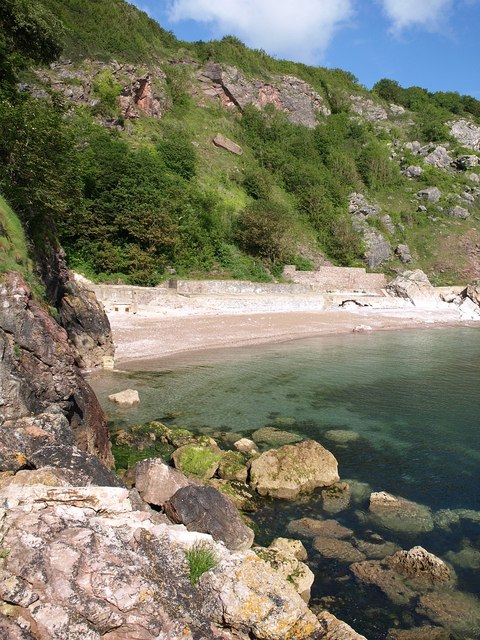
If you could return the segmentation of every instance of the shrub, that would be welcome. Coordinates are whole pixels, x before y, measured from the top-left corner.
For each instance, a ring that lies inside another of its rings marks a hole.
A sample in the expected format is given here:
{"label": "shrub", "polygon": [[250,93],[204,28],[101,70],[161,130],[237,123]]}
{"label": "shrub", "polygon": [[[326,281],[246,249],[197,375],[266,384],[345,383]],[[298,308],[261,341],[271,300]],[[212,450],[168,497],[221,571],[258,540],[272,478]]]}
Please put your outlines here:
{"label": "shrub", "polygon": [[203,574],[217,565],[218,561],[213,547],[207,542],[198,542],[185,552],[189,567],[189,573],[190,581],[193,586],[196,585],[199,579]]}

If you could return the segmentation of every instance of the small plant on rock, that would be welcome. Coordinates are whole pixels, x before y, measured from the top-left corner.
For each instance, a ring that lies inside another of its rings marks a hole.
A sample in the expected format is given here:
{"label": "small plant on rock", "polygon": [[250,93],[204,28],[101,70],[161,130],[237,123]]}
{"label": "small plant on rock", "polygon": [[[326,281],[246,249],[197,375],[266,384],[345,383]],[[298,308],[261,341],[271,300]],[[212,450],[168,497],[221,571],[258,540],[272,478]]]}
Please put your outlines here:
{"label": "small plant on rock", "polygon": [[185,552],[189,565],[189,573],[190,581],[193,586],[196,585],[200,577],[207,571],[213,568],[217,565],[217,560],[215,552],[212,546],[207,542],[198,542]]}

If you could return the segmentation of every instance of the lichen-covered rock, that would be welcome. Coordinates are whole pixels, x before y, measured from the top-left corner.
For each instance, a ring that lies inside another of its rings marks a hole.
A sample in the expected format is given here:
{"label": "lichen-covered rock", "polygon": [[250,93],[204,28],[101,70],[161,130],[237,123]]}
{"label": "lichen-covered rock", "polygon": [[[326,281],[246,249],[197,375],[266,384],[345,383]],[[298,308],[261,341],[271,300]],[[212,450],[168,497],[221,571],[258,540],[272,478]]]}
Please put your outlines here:
{"label": "lichen-covered rock", "polygon": [[137,390],[129,389],[113,394],[109,394],[108,398],[110,401],[123,407],[130,407],[140,402],[139,394]]}
{"label": "lichen-covered rock", "polygon": [[133,477],[133,483],[144,501],[152,505],[161,506],[175,494],[180,489],[193,483],[184,476],[158,458],[151,458],[140,461],[132,468],[131,473]]}
{"label": "lichen-covered rock", "polygon": [[249,548],[253,544],[254,532],[242,522],[238,512],[229,500],[213,487],[191,485],[180,489],[166,502],[164,507],[167,515],[173,522],[184,524],[188,530],[209,533],[216,540],[224,542],[227,547],[234,550]]}
{"label": "lichen-covered rock", "polygon": [[327,611],[322,611],[317,617],[322,630],[321,635],[322,640],[367,640],[364,636],[359,634],[351,627],[346,623],[338,619],[332,614]]}
{"label": "lichen-covered rock", "polygon": [[275,538],[268,548],[258,547],[254,549],[255,553],[266,562],[285,579],[292,584],[303,600],[308,603],[310,596],[311,587],[314,581],[314,574],[302,560],[307,559],[307,553],[305,548],[299,540],[291,540],[284,538]]}
{"label": "lichen-covered rock", "polygon": [[311,440],[294,445],[287,445],[275,450],[267,451],[252,461],[250,473],[250,484],[262,496],[269,495],[273,497],[292,499],[296,498],[299,494],[308,492],[317,487],[328,486],[338,481],[338,464],[333,454],[316,442]]}
{"label": "lichen-covered rock", "polygon": [[378,524],[385,528],[390,530],[412,534],[416,534],[431,531],[434,526],[434,522],[431,510],[427,507],[402,498],[393,496],[385,492],[375,492],[370,495],[369,513],[371,518]]}
{"label": "lichen-covered rock", "polygon": [[319,638],[320,625],[317,619],[291,585],[254,553],[250,552],[237,558],[233,556],[221,562],[214,570],[207,573],[201,580],[202,589],[208,590],[216,613],[221,612],[217,620],[241,631],[251,630],[254,637],[260,640],[303,640]]}
{"label": "lichen-covered rock", "polygon": [[302,436],[273,427],[263,427],[253,432],[251,437],[254,442],[258,444],[260,443],[275,447],[279,447],[288,444],[292,444],[303,440]]}

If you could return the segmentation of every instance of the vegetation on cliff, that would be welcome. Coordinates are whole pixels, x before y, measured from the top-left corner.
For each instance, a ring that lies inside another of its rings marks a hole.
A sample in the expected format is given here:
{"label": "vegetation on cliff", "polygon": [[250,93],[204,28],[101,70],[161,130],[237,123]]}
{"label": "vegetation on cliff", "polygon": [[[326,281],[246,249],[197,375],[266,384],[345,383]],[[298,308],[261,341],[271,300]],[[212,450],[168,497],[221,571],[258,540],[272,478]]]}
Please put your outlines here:
{"label": "vegetation on cliff", "polygon": [[[304,269],[328,260],[339,265],[363,264],[368,242],[381,240],[393,248],[408,244],[415,265],[425,269],[436,283],[472,278],[480,268],[469,250],[480,238],[475,184],[464,170],[427,162],[426,155],[441,143],[452,161],[463,154],[479,155],[452,137],[448,123],[461,117],[477,123],[480,117],[480,101],[453,93],[430,93],[418,87],[406,89],[384,78],[369,92],[348,72],[311,67],[272,58],[263,51],[251,50],[231,36],[215,42],[182,43],[139,10],[123,1],[59,0],[7,0],[0,11],[4,80],[0,88],[0,189],[22,220],[36,256],[43,254],[58,234],[71,266],[96,279],[154,285],[173,272],[183,275],[267,280],[279,276],[285,262]],[[217,63],[231,74],[222,98],[204,91],[199,80],[204,70]],[[384,215],[367,215],[363,226],[354,225],[349,197],[352,192],[363,193]],[[295,100],[298,93],[313,105],[314,126],[304,126]],[[242,155],[236,155],[211,144],[218,132],[241,145]],[[442,190],[439,203],[422,203],[414,193],[432,185]],[[446,213],[466,196],[469,219],[460,221]],[[249,96],[235,93],[240,86],[244,92],[253,87],[270,102],[261,110]],[[48,63],[59,55],[60,47],[73,62],[35,69],[31,63]],[[286,85],[293,108],[276,108]],[[395,256],[380,267],[394,271],[403,265]],[[421,167],[414,179],[404,173],[412,164]],[[36,45],[27,52],[25,44],[33,39]],[[478,176],[479,166],[471,165],[470,173]],[[149,108],[136,108],[142,99]]]}

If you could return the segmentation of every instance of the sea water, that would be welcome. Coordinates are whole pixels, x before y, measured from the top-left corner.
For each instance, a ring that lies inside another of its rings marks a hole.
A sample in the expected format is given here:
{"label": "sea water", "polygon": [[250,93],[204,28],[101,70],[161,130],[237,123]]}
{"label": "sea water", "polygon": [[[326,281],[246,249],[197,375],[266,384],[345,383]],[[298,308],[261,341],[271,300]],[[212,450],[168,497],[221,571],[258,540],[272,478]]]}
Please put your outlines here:
{"label": "sea water", "polygon": [[[444,558],[466,547],[480,551],[480,523],[473,518],[449,529],[436,527],[433,531],[413,536],[407,532],[374,531],[368,517],[368,491],[385,491],[430,507],[432,511],[460,509],[480,511],[480,330],[446,328],[321,337],[278,344],[203,352],[129,365],[132,370],[119,373],[104,372],[90,381],[115,428],[167,417],[173,425],[205,432],[230,431],[246,437],[264,425],[274,425],[316,440],[332,451],[339,462],[340,478],[367,484],[365,497],[333,517],[365,538],[375,532],[407,549],[417,544]],[[388,627],[408,628],[426,622],[411,606],[395,607],[377,588],[357,585],[346,563],[322,557],[304,540],[309,552],[309,562],[316,575],[311,602],[327,608],[373,640],[384,638]],[[267,545],[273,536],[287,536],[288,521],[305,516],[326,518],[318,492],[296,502],[268,501],[254,517],[260,527],[259,542]],[[478,595],[480,591],[479,567],[472,561],[469,566],[455,566],[461,591]],[[141,400],[140,406],[122,410],[108,402],[107,395],[128,387],[138,389]],[[330,430],[351,430],[360,436],[349,443],[336,443],[327,437]]]}

